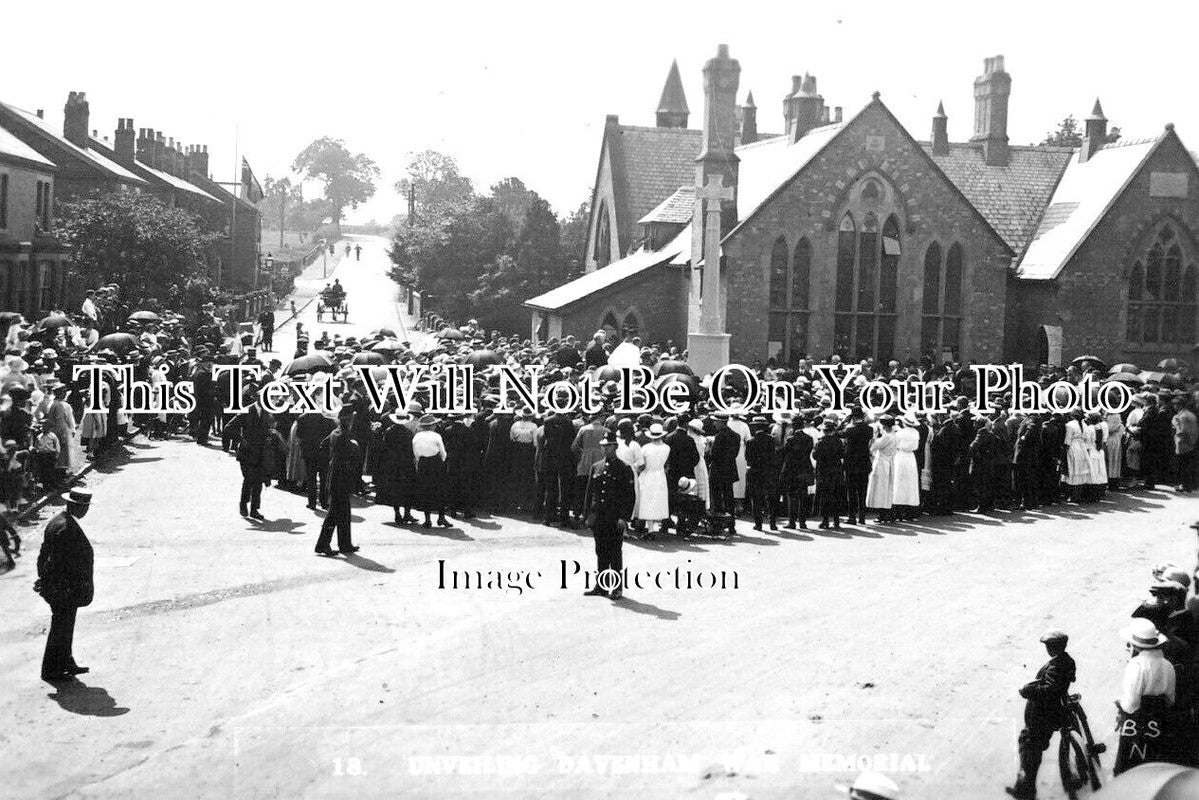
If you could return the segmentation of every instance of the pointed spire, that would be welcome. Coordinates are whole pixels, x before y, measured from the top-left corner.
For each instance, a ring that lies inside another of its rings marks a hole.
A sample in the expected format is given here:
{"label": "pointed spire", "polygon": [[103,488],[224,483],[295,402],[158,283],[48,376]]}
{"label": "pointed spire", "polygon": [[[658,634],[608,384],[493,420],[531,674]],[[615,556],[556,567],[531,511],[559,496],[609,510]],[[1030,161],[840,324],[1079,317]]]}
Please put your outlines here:
{"label": "pointed spire", "polygon": [[1084,123],[1085,131],[1079,154],[1079,163],[1087,163],[1107,141],[1107,120],[1103,113],[1100,103],[1097,98],[1091,113]]}
{"label": "pointed spire", "polygon": [[656,114],[658,127],[686,128],[689,112],[677,62],[675,59],[672,64],[663,88]]}
{"label": "pointed spire", "polygon": [[935,115],[934,116],[938,118],[947,118],[943,105],[943,101],[939,101],[938,107]]}
{"label": "pointed spire", "polygon": [[743,107],[750,108],[756,108],[756,105],[754,101],[752,90],[748,92],[747,97],[745,103]]}
{"label": "pointed spire", "polygon": [[1096,98],[1092,111],[1088,119],[1101,120],[1106,120],[1099,98]]}

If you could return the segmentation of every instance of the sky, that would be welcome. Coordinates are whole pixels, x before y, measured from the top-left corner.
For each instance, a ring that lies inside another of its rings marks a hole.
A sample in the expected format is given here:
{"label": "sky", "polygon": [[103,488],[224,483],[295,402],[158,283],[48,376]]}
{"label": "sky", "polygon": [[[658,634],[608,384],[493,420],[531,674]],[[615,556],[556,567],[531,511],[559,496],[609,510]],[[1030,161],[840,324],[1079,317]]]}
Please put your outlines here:
{"label": "sky", "polygon": [[[314,139],[328,134],[376,160],[383,174],[374,198],[346,216],[350,222],[387,221],[406,207],[393,188],[412,153],[431,148],[452,155],[480,189],[516,175],[564,215],[590,196],[606,114],[618,114],[623,124],[650,125],[672,58],[679,63],[694,128],[702,121],[702,65],[725,42],[742,67],[739,98],[752,89],[762,132],[782,131],[782,99],[790,90],[790,75],[811,72],[828,106],[842,105],[849,118],[876,92],[917,139],[927,139],[938,101],[944,101],[952,141],[969,139],[973,118],[972,84],[986,57],[1003,54],[1012,80],[1008,133],[1013,144],[1035,143],[1069,113],[1082,120],[1100,96],[1106,116],[1129,137],[1155,136],[1170,121],[1191,149],[1199,148],[1199,106],[1194,97],[1190,36],[1199,21],[1199,3],[1170,1],[1136,5],[1025,2],[747,2],[521,2],[386,3],[339,0],[333,3],[206,0],[194,3],[108,1],[100,5],[48,0],[7,5],[3,27],[29,35],[5,36],[6,80],[0,84],[0,100],[37,110],[58,126],[68,91],[86,91],[93,129],[110,138],[120,116],[190,144],[208,144],[215,179],[234,180],[239,156],[246,156],[259,179],[288,174],[295,155]],[[46,29],[48,18],[70,21]]]}

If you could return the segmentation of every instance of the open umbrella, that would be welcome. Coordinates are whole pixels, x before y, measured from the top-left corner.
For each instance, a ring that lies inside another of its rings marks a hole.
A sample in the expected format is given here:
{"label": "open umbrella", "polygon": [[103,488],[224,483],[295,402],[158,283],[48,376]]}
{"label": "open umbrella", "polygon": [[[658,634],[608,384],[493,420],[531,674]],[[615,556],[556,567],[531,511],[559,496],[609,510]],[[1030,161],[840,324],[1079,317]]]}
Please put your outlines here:
{"label": "open umbrella", "polygon": [[1153,382],[1160,383],[1165,376],[1165,373],[1156,371],[1146,371],[1138,374],[1143,379],[1144,383],[1148,383]]}
{"label": "open umbrella", "polygon": [[398,338],[394,330],[384,327],[383,327],[370,332],[374,335],[384,338]]}
{"label": "open umbrella", "polygon": [[154,312],[146,310],[138,310],[129,315],[129,320],[144,322],[156,322],[160,321],[160,316]]}
{"label": "open umbrella", "polygon": [[370,346],[370,350],[376,352],[401,352],[406,350],[403,344],[396,339],[385,339]]}
{"label": "open umbrella", "polygon": [[465,357],[464,362],[472,365],[477,369],[482,369],[488,366],[501,364],[502,360],[496,352],[488,349],[483,349],[470,352]]}
{"label": "open umbrella", "polygon": [[636,366],[641,364],[641,354],[639,348],[629,342],[623,342],[616,347],[608,357],[608,365],[617,367],[632,366]]}
{"label": "open umbrella", "polygon": [[93,350],[97,351],[108,348],[118,353],[123,354],[139,348],[140,342],[137,336],[127,332],[116,332],[100,337],[93,347]]}
{"label": "open umbrella", "polygon": [[38,323],[39,328],[44,330],[61,328],[70,326],[72,324],[70,319],[64,314],[55,313],[47,316]]}
{"label": "open umbrella", "polygon": [[351,361],[352,364],[360,364],[383,365],[389,362],[381,352],[371,351],[363,351],[355,354]]}
{"label": "open umbrella", "polygon": [[621,372],[618,366],[606,365],[598,368],[595,373],[595,380],[602,384],[611,381],[619,381],[621,377]]}
{"label": "open umbrella", "polygon": [[1127,373],[1135,375],[1139,374],[1141,372],[1140,368],[1133,364],[1129,363],[1123,363],[1112,366],[1109,370],[1109,374],[1113,375],[1121,373]]}
{"label": "open umbrella", "polygon": [[1160,762],[1151,762],[1134,767],[1113,778],[1105,787],[1093,795],[1096,800],[1188,800],[1199,796],[1199,770],[1183,766]]}
{"label": "open umbrella", "polygon": [[465,334],[461,331],[456,329],[447,327],[442,329],[437,333],[437,337],[441,339],[458,341],[463,340],[466,338]]}
{"label": "open umbrella", "polygon": [[1181,368],[1181,363],[1178,359],[1170,357],[1172,358],[1166,358],[1159,362],[1158,369],[1168,371],[1175,371]]}
{"label": "open umbrella", "polygon": [[1140,386],[1144,384],[1144,379],[1139,375],[1128,373],[1118,373],[1105,378],[1103,382],[1121,382],[1129,385]]}
{"label": "open umbrella", "polygon": [[1104,361],[1096,356],[1092,355],[1080,355],[1072,360],[1070,364],[1082,366],[1095,366],[1101,369],[1106,369],[1106,365]]}
{"label": "open umbrella", "polygon": [[284,369],[284,374],[291,376],[309,374],[315,372],[333,372],[333,361],[325,354],[321,352],[314,352],[294,360]]}
{"label": "open umbrella", "polygon": [[445,346],[445,342],[439,338],[437,334],[429,334],[415,343],[411,349],[414,354],[425,354],[435,352],[441,349]]}
{"label": "open umbrella", "polygon": [[693,400],[697,398],[701,385],[699,379],[690,374],[678,373],[667,373],[660,376],[656,379],[655,384],[660,387],[670,383],[684,383],[689,389],[690,398]]}
{"label": "open umbrella", "polygon": [[684,361],[670,360],[662,360],[656,364],[654,370],[655,376],[660,376],[670,374],[695,375],[693,371]]}

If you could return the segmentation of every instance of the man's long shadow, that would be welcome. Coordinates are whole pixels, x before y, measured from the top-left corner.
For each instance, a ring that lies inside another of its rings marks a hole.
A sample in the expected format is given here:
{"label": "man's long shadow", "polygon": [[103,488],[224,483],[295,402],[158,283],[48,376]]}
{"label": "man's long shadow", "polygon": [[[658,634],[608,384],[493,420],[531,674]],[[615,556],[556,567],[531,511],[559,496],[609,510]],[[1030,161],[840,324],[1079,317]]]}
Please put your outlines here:
{"label": "man's long shadow", "polygon": [[385,573],[396,573],[394,568],[388,567],[373,560],[359,555],[355,553],[342,554],[345,561],[353,566],[366,571]]}
{"label": "man's long shadow", "polygon": [[635,600],[627,596],[622,596],[621,599],[613,601],[614,606],[637,613],[651,615],[663,620],[676,621],[681,617],[680,613]]}
{"label": "man's long shadow", "polygon": [[102,717],[116,717],[130,712],[129,708],[119,706],[106,690],[100,687],[86,685],[76,677],[69,681],[58,685],[56,691],[47,696],[56,702],[63,710],[80,715]]}

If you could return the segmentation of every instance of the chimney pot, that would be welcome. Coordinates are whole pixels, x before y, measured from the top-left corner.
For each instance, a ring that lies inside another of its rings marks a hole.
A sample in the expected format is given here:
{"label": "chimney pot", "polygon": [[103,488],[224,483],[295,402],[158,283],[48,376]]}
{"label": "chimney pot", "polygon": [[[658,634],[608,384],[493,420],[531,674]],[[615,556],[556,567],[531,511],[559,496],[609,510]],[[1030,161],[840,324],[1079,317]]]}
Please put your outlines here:
{"label": "chimney pot", "polygon": [[44,118],[44,109],[37,109],[36,111],[36,115],[39,119]]}
{"label": "chimney pot", "polygon": [[839,123],[843,122],[843,108],[839,106],[834,107],[834,122]]}
{"label": "chimney pot", "polygon": [[982,144],[986,165],[991,166],[1006,166],[1009,162],[1007,127],[1008,105],[1012,78],[1004,69],[1004,61],[1002,55],[985,59],[983,75],[974,80],[975,112],[975,132],[970,141]]}
{"label": "chimney pot", "polygon": [[949,155],[949,147],[947,131],[947,117],[944,112],[943,107],[943,103],[941,103],[933,117],[931,141],[932,149],[932,155],[936,156]]}

